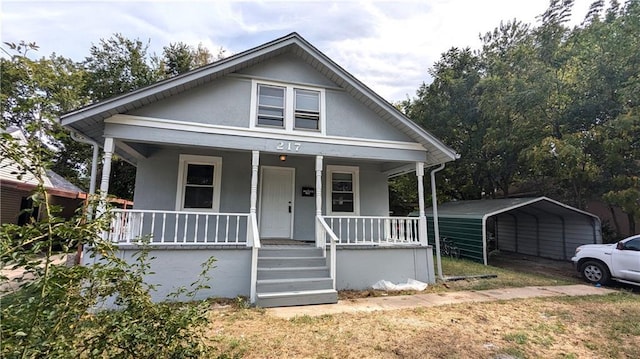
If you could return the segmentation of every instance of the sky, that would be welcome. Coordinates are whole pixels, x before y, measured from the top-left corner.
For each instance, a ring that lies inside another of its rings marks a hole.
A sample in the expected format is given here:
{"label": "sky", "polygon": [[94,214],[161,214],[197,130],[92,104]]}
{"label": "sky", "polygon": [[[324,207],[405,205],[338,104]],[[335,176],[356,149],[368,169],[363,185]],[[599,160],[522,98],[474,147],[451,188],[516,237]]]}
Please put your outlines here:
{"label": "sky", "polygon": [[[317,48],[388,101],[395,102],[414,97],[421,84],[432,82],[427,70],[451,47],[479,49],[481,44],[479,35],[491,31],[503,21],[517,20],[534,25],[538,23],[536,17],[545,11],[550,0],[472,0],[326,1],[275,1],[271,0],[249,1],[212,0],[204,1],[49,1],[0,0],[0,39],[4,42],[35,41],[40,47],[37,56],[48,56],[53,52],[80,62],[88,55],[90,46],[119,32],[126,37],[150,42],[149,51],[159,54],[168,43],[183,42],[196,47],[200,42],[215,54],[222,47],[228,56],[243,51],[293,32],[298,33]],[[592,0],[575,0],[572,24],[579,24],[585,16]]]}

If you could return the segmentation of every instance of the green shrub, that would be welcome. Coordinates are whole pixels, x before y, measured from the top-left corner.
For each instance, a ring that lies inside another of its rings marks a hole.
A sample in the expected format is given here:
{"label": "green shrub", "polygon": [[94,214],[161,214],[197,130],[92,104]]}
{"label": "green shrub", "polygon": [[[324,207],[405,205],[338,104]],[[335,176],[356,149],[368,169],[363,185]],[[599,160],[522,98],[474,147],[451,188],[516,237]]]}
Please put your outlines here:
{"label": "green shrub", "polygon": [[[41,182],[32,197],[35,203],[46,211],[46,218],[21,226],[6,224],[0,226],[0,262],[3,268],[18,270],[23,274],[15,279],[2,275],[0,294],[0,358],[183,358],[212,357],[213,350],[203,334],[208,322],[208,305],[207,301],[153,303],[151,294],[155,289],[143,280],[150,272],[149,250],[143,245],[132,264],[120,259],[113,244],[103,241],[100,236],[108,227],[111,215],[108,208],[95,218],[88,219],[87,210],[105,204],[94,201],[78,211],[73,219],[65,220],[58,216],[59,210],[50,204],[41,175],[44,165],[34,153],[3,132],[0,147],[0,157],[16,162],[24,173],[33,173]],[[188,288],[180,288],[167,299],[194,298],[199,290],[206,287],[208,272],[215,262],[212,258],[204,264],[199,279]],[[53,262],[60,255],[72,255],[79,245],[84,248],[84,255],[95,259],[93,264],[69,266]]]}

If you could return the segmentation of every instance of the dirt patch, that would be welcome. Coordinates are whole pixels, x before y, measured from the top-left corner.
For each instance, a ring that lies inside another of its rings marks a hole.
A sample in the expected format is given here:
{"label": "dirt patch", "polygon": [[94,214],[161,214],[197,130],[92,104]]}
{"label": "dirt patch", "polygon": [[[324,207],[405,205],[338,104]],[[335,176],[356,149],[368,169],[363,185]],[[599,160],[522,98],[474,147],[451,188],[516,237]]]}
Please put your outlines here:
{"label": "dirt patch", "polygon": [[580,280],[581,278],[578,272],[574,270],[572,262],[568,261],[550,259],[509,252],[493,252],[488,259],[488,264],[492,266],[503,268],[519,272],[530,273],[552,277],[557,277]]}

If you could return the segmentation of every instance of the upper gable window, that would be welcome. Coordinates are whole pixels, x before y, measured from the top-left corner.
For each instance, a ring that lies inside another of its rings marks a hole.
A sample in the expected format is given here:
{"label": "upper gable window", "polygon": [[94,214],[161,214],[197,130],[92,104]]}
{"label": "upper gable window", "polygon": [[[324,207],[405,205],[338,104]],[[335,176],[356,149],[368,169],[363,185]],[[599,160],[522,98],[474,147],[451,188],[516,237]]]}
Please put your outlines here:
{"label": "upper gable window", "polygon": [[320,94],[318,91],[314,91],[298,89],[294,89],[295,93],[295,117],[294,128],[299,129],[306,129],[319,130],[320,114]]}
{"label": "upper gable window", "polygon": [[285,113],[285,88],[281,87],[262,85],[258,85],[258,106],[257,121],[258,125],[280,127],[284,127]]}
{"label": "upper gable window", "polygon": [[324,89],[314,88],[301,85],[295,85],[265,82],[253,80],[254,95],[252,101],[252,127],[261,127],[290,132],[300,131],[324,133],[325,108],[324,103]]}

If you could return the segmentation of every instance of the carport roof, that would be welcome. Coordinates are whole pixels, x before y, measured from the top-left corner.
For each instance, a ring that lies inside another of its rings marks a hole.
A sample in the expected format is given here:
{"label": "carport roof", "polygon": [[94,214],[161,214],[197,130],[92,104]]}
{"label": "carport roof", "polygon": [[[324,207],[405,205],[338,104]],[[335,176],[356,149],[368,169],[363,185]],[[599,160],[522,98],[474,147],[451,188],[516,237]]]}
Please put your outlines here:
{"label": "carport roof", "polygon": [[[484,200],[456,201],[438,205],[438,217],[450,217],[476,219],[482,219],[494,215],[518,209],[525,209],[522,207],[530,207],[547,212],[565,213],[570,212],[575,212],[595,218],[599,220],[597,216],[546,197],[511,198]],[[426,210],[426,214],[432,214],[432,207]]]}

